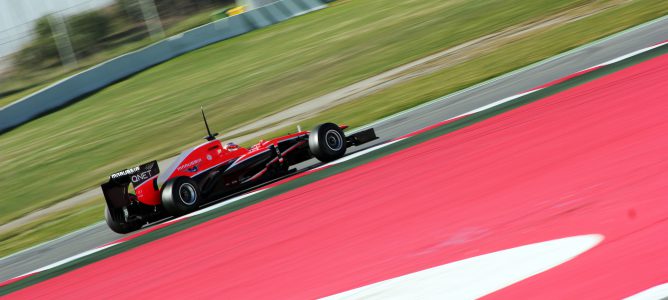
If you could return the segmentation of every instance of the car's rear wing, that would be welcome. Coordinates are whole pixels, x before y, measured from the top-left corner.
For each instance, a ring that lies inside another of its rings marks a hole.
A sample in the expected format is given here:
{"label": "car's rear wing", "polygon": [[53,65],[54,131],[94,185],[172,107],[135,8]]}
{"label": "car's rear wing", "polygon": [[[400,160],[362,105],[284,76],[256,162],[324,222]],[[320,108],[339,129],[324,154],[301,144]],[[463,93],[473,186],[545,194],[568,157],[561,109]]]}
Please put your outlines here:
{"label": "car's rear wing", "polygon": [[135,189],[145,182],[159,173],[159,169],[157,161],[154,161],[132,168],[127,169],[114,173],[109,176],[109,181],[101,185],[102,190],[106,201],[110,208],[121,208],[128,205],[130,201],[128,189],[129,184],[132,183]]}

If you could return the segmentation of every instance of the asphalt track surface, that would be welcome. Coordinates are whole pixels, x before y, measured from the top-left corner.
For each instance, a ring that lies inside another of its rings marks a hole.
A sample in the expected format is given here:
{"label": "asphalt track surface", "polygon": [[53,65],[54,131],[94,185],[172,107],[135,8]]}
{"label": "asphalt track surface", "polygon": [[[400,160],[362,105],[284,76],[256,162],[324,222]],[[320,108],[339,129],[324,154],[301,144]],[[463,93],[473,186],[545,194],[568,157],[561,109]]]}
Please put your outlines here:
{"label": "asphalt track surface", "polygon": [[[377,143],[395,138],[499,100],[528,90],[535,87],[637,50],[663,41],[668,38],[668,18],[663,18],[614,36],[533,65],[453,94],[444,97],[440,99],[382,120],[373,125],[381,139]],[[103,222],[61,238],[4,258],[0,262],[0,282],[118,239],[120,236],[110,231]]]}

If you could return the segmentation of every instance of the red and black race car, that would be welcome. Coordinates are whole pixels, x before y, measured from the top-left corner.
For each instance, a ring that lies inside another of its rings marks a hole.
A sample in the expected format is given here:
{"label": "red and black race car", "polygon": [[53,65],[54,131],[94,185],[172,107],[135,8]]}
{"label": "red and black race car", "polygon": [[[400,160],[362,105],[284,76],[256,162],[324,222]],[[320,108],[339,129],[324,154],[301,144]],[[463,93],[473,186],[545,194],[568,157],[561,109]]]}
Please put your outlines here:
{"label": "red and black race car", "polygon": [[[109,181],[101,185],[106,202],[105,218],[109,228],[118,233],[127,233],[140,229],[143,225],[169,217],[183,215],[193,211],[203,204],[289,174],[295,171],[291,166],[310,159],[314,157],[323,162],[329,162],[344,156],[347,147],[359,145],[377,138],[373,128],[347,136],[342,131],[348,127],[329,123],[320,124],[310,131],[302,131],[266,141],[262,141],[248,149],[232,143],[224,145],[210,132],[203,110],[202,113],[207,131],[206,142],[183,152],[165,172],[160,173],[157,160],[110,175]],[[134,194],[128,189],[131,182]]]}

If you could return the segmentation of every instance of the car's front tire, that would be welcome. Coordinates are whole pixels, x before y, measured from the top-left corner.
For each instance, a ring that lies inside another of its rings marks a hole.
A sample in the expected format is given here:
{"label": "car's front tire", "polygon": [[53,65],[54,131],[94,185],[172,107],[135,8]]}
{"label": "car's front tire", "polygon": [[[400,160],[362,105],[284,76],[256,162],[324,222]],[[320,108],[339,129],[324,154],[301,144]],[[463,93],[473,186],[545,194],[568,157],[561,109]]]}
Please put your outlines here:
{"label": "car's front tire", "polygon": [[186,214],[196,210],[198,208],[201,201],[201,192],[196,182],[190,178],[186,177],[177,177],[167,181],[163,187],[161,194],[163,207],[168,214],[174,216],[178,216]]}
{"label": "car's front tire", "polygon": [[331,123],[325,123],[319,125],[312,129],[309,135],[309,148],[314,157],[323,162],[329,162],[340,158],[345,155],[347,145],[345,135],[338,125]]}

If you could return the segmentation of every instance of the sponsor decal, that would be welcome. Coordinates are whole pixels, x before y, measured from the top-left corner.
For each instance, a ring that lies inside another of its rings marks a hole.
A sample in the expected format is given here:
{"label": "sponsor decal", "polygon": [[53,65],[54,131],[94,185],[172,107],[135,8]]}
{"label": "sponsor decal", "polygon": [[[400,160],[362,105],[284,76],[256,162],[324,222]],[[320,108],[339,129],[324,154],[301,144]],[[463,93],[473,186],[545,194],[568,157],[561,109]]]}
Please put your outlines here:
{"label": "sponsor decal", "polygon": [[212,155],[208,154],[207,153],[206,159],[207,157],[207,160],[211,161],[213,159]]}
{"label": "sponsor decal", "polygon": [[137,184],[141,183],[155,175],[151,173],[152,170],[149,169],[149,170],[142,172],[137,173],[131,176],[131,181],[134,183],[132,184]]}
{"label": "sponsor decal", "polygon": [[145,169],[153,169],[155,166],[157,162],[156,161],[152,161],[152,162],[146,164],[142,166],[139,166]]}
{"label": "sponsor decal", "polygon": [[[197,166],[200,162],[201,164],[202,159],[198,158],[198,159],[192,161],[184,164],[178,167],[177,170],[180,171],[187,170],[185,171],[193,172],[197,170]],[[191,170],[195,169],[194,170],[194,171]]]}
{"label": "sponsor decal", "polygon": [[[135,188],[147,181],[151,178],[157,176],[159,172],[159,168],[156,161],[153,161],[139,166],[137,171],[131,174],[130,179],[132,183]],[[136,191],[138,196],[141,194],[139,191]]]}
{"label": "sponsor decal", "polygon": [[132,174],[140,170],[140,168],[139,167],[136,167],[128,169],[115,173],[113,173],[110,177],[113,179]]}

